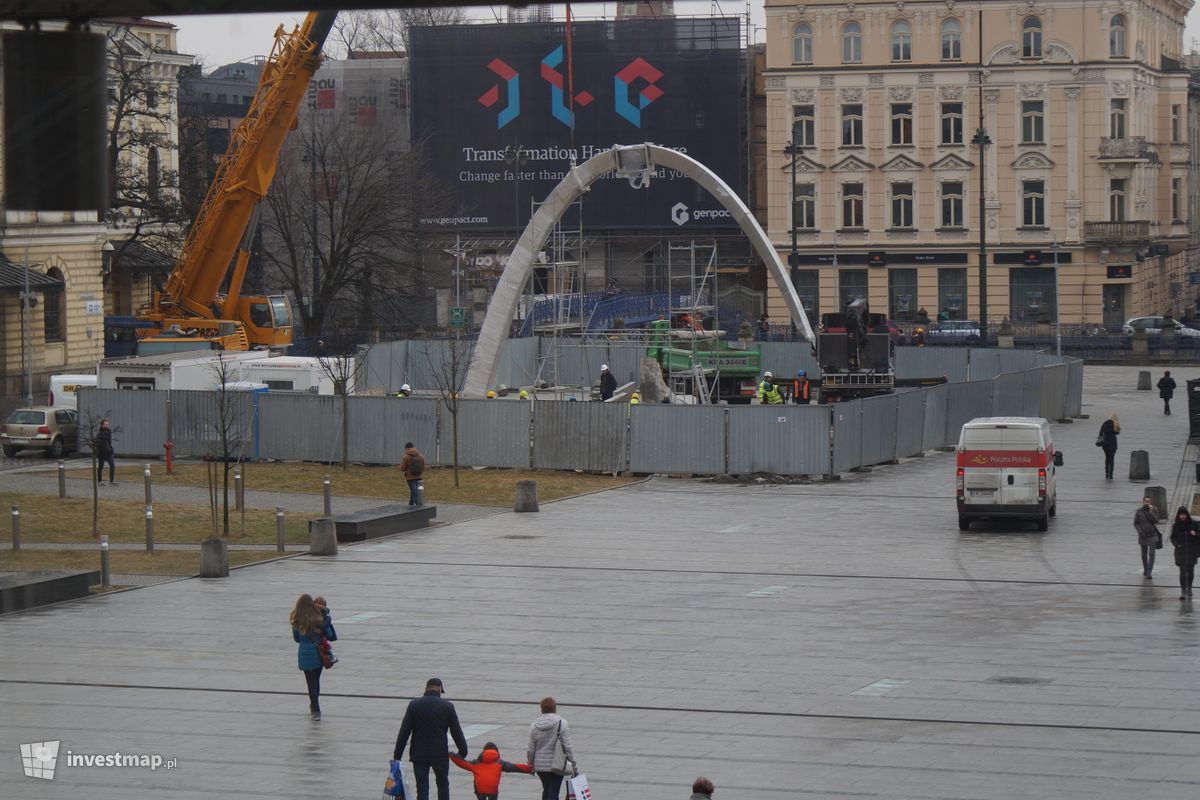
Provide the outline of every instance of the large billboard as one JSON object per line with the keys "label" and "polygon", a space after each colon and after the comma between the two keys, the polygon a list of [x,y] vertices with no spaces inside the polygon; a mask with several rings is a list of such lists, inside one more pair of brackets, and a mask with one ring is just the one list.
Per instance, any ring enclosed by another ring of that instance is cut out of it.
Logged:
{"label": "large billboard", "polygon": [[[565,23],[502,24],[413,28],[411,35],[413,139],[429,148],[431,167],[454,194],[450,211],[422,218],[423,225],[436,229],[513,230],[529,220],[531,199],[541,202],[566,173],[573,157],[578,164],[611,146],[649,142],[680,150],[717,172],[732,189],[744,196],[741,177],[743,104],[740,20],[735,18],[607,20],[572,24],[569,39]],[[661,169],[647,189],[635,189],[614,174],[596,182],[582,200],[583,225],[587,229],[705,229],[737,227],[718,202],[689,178]],[[504,150],[520,146],[521,165],[505,161]]]}

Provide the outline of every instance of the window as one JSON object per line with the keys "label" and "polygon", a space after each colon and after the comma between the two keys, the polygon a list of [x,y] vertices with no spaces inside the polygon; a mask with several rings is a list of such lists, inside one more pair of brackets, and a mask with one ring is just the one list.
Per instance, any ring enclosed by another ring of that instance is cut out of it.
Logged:
{"label": "window", "polygon": [[847,183],[842,185],[842,227],[847,228],[864,228],[864,195],[862,183]]}
{"label": "window", "polygon": [[863,106],[859,104],[842,105],[842,146],[861,146],[863,142]]}
{"label": "window", "polygon": [[947,228],[957,228],[963,226],[963,184],[960,180],[952,182],[942,182],[941,187],[941,226]]}
{"label": "window", "polygon": [[1044,101],[1022,101],[1022,143],[1029,144],[1044,142]]}
{"label": "window", "polygon": [[945,268],[938,270],[938,300],[939,318],[944,314],[947,319],[958,320],[966,318],[965,299],[967,295],[967,270],[963,268]]}
{"label": "window", "polygon": [[941,34],[941,60],[948,61],[961,59],[961,23],[955,19],[949,19],[942,23]]}
{"label": "window", "polygon": [[1045,186],[1043,180],[1028,180],[1022,182],[1022,225],[1028,227],[1043,227],[1045,223]]}
{"label": "window", "polygon": [[1114,139],[1124,139],[1126,134],[1126,99],[1112,99],[1110,102],[1110,137]]}
{"label": "window", "polygon": [[918,278],[916,269],[908,268],[888,270],[889,306],[889,316],[894,320],[901,322],[911,322],[916,318]]}
{"label": "window", "polygon": [[844,310],[849,303],[858,298],[868,298],[868,271],[864,269],[843,269],[838,272],[839,292],[839,310]]}
{"label": "window", "polygon": [[912,40],[911,27],[908,22],[901,20],[893,24],[891,31],[891,61],[896,62],[906,62],[911,61],[912,53]]}
{"label": "window", "polygon": [[891,145],[913,145],[913,106],[910,102],[891,105]]}
{"label": "window", "polygon": [[843,28],[843,52],[842,57],[843,63],[860,63],[862,60],[862,32],[861,27],[858,23],[850,22]]}
{"label": "window", "polygon": [[943,103],[941,109],[941,143],[945,145],[963,145],[963,103]]}
{"label": "window", "polygon": [[1109,192],[1109,220],[1115,222],[1121,222],[1125,220],[1126,200],[1126,183],[1125,179],[1110,179]]}
{"label": "window", "polygon": [[1023,33],[1022,40],[1022,57],[1027,58],[1040,58],[1042,54],[1042,26],[1040,20],[1036,17],[1029,17],[1024,20],[1022,28]]}
{"label": "window", "polygon": [[1180,207],[1182,191],[1182,178],[1172,178],[1171,187],[1171,213],[1173,221],[1181,221],[1181,207]]}
{"label": "window", "polygon": [[803,23],[796,26],[793,37],[793,62],[799,64],[812,64],[813,52],[813,36],[811,27],[807,24]]}
{"label": "window", "polygon": [[[42,301],[44,305],[44,342],[49,343],[59,343],[64,341],[63,323],[65,315],[65,290],[63,286],[48,288],[43,291]],[[57,268],[52,267],[46,271],[46,277],[59,281],[64,281],[63,273]]]}
{"label": "window", "polygon": [[909,182],[899,182],[891,184],[891,224],[893,228],[912,228],[914,224],[913,215],[913,184]]}
{"label": "window", "polygon": [[1172,143],[1178,143],[1182,141],[1181,132],[1181,105],[1171,105],[1171,139]]}
{"label": "window", "polygon": [[797,183],[794,188],[794,213],[793,224],[798,229],[816,229],[815,214],[815,183]]}
{"label": "window", "polygon": [[1110,56],[1117,57],[1122,57],[1126,55],[1126,24],[1124,15],[1116,15],[1111,19],[1109,40],[1110,52]]}
{"label": "window", "polygon": [[798,105],[793,107],[793,126],[792,131],[793,143],[805,147],[815,147],[815,107],[811,105]]}
{"label": "window", "polygon": [[795,289],[810,323],[815,326],[819,321],[819,270],[798,270],[793,273]]}
{"label": "window", "polygon": [[159,101],[158,89],[153,85],[147,85],[145,92],[145,105],[148,110],[153,111],[157,109]]}
{"label": "window", "polygon": [[1010,321],[1028,324],[1057,320],[1057,308],[1054,267],[1037,267],[1035,268],[1012,268],[1009,272],[1010,294]]}
{"label": "window", "polygon": [[147,176],[147,192],[150,199],[155,200],[159,199],[160,190],[161,174],[160,156],[157,148],[151,148],[148,153]]}

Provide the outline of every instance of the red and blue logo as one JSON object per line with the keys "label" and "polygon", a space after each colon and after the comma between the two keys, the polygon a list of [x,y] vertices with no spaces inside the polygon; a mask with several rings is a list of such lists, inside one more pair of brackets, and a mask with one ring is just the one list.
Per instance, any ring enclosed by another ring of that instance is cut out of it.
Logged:
{"label": "red and blue logo", "polygon": [[[500,77],[506,82],[507,90],[507,105],[498,112],[497,119],[497,128],[503,128],[520,114],[519,73],[500,58],[495,58],[488,65],[488,69]],[[500,86],[495,84],[477,99],[485,107],[490,108],[498,102]]]}
{"label": "red and blue logo", "polygon": [[[663,77],[663,73],[640,57],[638,57],[617,73],[614,79],[615,97],[615,111],[634,125],[641,128],[641,111],[663,95],[663,90],[654,83]],[[630,102],[630,86],[638,77],[646,80],[647,84],[637,95],[637,106]]]}

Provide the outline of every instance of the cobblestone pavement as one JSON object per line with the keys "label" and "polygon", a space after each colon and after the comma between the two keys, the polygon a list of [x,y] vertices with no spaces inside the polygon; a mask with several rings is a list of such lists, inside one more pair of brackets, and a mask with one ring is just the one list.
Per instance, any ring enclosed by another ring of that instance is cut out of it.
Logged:
{"label": "cobblestone pavement", "polygon": [[[1200,618],[1179,595],[1169,554],[1150,581],[1143,581],[1130,519],[1145,488],[1126,479],[1130,450],[1149,450],[1153,480],[1175,494],[1187,432],[1186,414],[1164,417],[1154,393],[1135,392],[1135,368],[1087,368],[1085,420],[1054,428],[1067,463],[1059,475],[1059,515],[1045,535],[1023,526],[959,533],[953,501],[954,456],[940,452],[827,484],[747,487],[662,479],[543,506],[539,514],[499,514],[344,550],[335,558],[296,557],[234,571],[228,579],[181,581],[0,617],[0,795],[6,798],[354,798],[378,795],[404,706],[430,676],[441,677],[466,726],[473,755],[490,738],[509,759],[520,760],[538,697],[557,696],[597,800],[667,800],[684,797],[698,773],[714,779],[718,797],[751,800],[782,798],[1100,798],[1152,800],[1194,797],[1200,787],[1200,694],[1194,689]],[[307,590],[328,597],[339,629],[341,664],[323,677],[325,719],[310,721],[285,617],[296,595]],[[150,752],[179,760],[172,771],[61,766],[53,783],[21,777],[17,745],[49,739],[78,754]],[[1123,421],[1116,481],[1105,481],[1094,438],[1101,419],[1115,410]],[[535,780],[515,774],[503,779],[506,800],[538,797]],[[451,795],[470,797],[470,776],[455,770]]]}

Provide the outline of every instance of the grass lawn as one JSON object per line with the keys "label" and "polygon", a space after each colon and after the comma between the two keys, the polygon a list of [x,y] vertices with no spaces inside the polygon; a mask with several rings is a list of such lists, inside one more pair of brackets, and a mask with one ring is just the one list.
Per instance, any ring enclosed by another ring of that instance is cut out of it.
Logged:
{"label": "grass lawn", "polygon": [[[113,573],[157,574],[166,575],[194,575],[198,573],[200,564],[200,551],[160,551],[150,554],[140,551],[110,550],[110,568]],[[99,546],[94,550],[23,550],[14,554],[10,549],[0,550],[0,571],[69,570],[100,570]],[[229,562],[231,567],[277,557],[277,553],[270,551],[229,551]]]}
{"label": "grass lawn", "polygon": [[[547,501],[631,483],[631,478],[558,471],[459,468],[460,487],[454,488],[452,467],[429,467],[424,475],[426,501],[512,507],[517,482],[521,480],[537,480],[539,501]],[[353,465],[348,469],[311,463],[251,463],[242,466],[246,490],[279,491],[321,494],[323,475],[331,475],[333,495],[351,495],[407,501],[408,493],[402,473],[397,466],[375,467]],[[175,464],[174,475],[168,476],[163,463],[152,463],[150,468],[155,485],[207,486],[206,465],[194,463]],[[141,468],[132,475],[130,468],[122,468],[119,478],[126,481],[141,481]],[[87,478],[90,473],[85,470],[74,470],[69,473],[72,477]]]}

